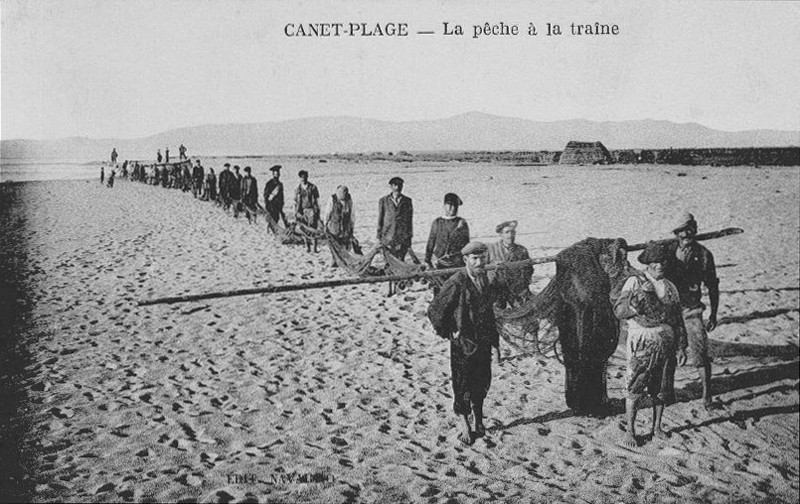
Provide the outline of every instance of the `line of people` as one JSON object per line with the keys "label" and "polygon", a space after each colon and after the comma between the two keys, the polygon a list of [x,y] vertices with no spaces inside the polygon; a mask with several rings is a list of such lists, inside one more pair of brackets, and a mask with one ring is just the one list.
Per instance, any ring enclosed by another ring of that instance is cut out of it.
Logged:
{"label": "line of people", "polygon": [[[447,279],[443,287],[435,292],[428,314],[437,333],[451,342],[451,363],[454,410],[463,422],[462,441],[468,444],[484,434],[482,405],[491,381],[491,355],[494,350],[500,361],[498,332],[495,310],[520,306],[531,298],[532,266],[487,271],[485,265],[522,261],[530,258],[527,248],[516,243],[517,220],[509,220],[496,225],[498,240],[488,245],[471,241],[469,223],[457,214],[464,203],[456,193],[444,194],[443,215],[433,220],[426,244],[424,262],[418,259],[411,248],[413,233],[413,200],[403,193],[404,180],[394,176],[389,182],[390,193],[378,200],[377,242],[402,262],[410,254],[413,261],[432,269],[467,268]],[[660,424],[664,406],[675,402],[674,375],[676,364],[688,363],[698,369],[706,408],[712,408],[710,359],[708,355],[707,333],[716,328],[719,294],[713,255],[695,240],[697,222],[691,214],[685,213],[673,231],[677,239],[669,245],[650,243],[638,259],[645,267],[644,272],[629,268],[630,274],[614,304],[614,312],[627,330],[626,445],[638,445],[635,427],[637,411],[648,396],[653,409],[652,435],[660,439],[668,436]],[[312,229],[321,229],[347,249],[354,241],[355,208],[347,187],[341,184],[328,199],[323,213],[320,208],[320,192],[305,169],[297,173],[300,181],[294,192],[294,220]],[[197,197],[216,202],[236,217],[243,211],[249,220],[254,219],[259,206],[257,181],[247,165],[242,176],[239,167],[225,163],[217,184],[213,169],[205,176],[204,192]],[[284,186],[280,179],[282,166],[276,164],[270,168],[272,177],[263,188],[264,208],[274,222],[290,225],[284,211]],[[708,323],[703,321],[702,285],[707,286],[711,309]],[[184,165],[183,179],[204,180],[199,159],[191,176]],[[529,328],[535,338],[537,327]]]}

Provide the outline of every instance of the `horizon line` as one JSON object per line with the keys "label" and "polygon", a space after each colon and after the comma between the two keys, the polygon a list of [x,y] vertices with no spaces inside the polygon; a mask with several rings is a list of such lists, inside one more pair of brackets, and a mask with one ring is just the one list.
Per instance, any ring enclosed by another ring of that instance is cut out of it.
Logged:
{"label": "horizon line", "polygon": [[215,126],[236,126],[286,123],[313,120],[338,119],[351,119],[395,124],[426,123],[449,120],[464,116],[475,115],[487,116],[496,118],[526,121],[536,123],[558,123],[574,121],[580,121],[599,124],[608,123],[651,122],[663,122],[678,125],[696,125],[714,131],[718,131],[726,133],[739,133],[765,131],[792,133],[800,133],[800,129],[756,128],[735,130],[717,129],[695,121],[678,122],[667,119],[644,118],[639,119],[599,120],[580,118],[549,120],[549,121],[530,119],[514,116],[507,116],[475,110],[433,119],[392,120],[371,118],[361,116],[345,115],[309,116],[269,121],[235,122],[219,123],[205,123],[183,126],[160,131],[142,136],[124,137],[93,137],[85,135],[77,135],[42,138],[28,138],[24,137],[0,138],[1,142],[20,141],[52,141],[78,139],[84,139],[97,141],[116,140],[125,141],[146,139],[155,136],[179,130]]}

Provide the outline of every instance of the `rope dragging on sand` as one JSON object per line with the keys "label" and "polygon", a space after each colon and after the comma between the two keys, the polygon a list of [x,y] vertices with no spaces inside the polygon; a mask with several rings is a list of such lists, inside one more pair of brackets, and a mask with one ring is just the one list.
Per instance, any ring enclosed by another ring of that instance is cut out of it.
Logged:
{"label": "rope dragging on sand", "polygon": [[[355,285],[391,282],[401,282],[425,279],[435,279],[439,277],[452,275],[464,268],[448,268],[450,269],[417,271],[410,273],[369,277],[351,278],[292,284],[268,286],[206,293],[164,297],[139,301],[137,306],[145,306],[159,304],[166,304],[259,294],[270,294],[297,291]],[[553,262],[557,261],[557,255],[486,266],[486,271],[517,268],[526,266]],[[725,237],[740,234],[745,231],[740,228],[726,228],[722,230],[695,235],[695,239],[699,241]],[[627,246],[626,251],[643,250],[648,243],[641,243]],[[658,241],[664,243],[676,240],[672,238]]]}

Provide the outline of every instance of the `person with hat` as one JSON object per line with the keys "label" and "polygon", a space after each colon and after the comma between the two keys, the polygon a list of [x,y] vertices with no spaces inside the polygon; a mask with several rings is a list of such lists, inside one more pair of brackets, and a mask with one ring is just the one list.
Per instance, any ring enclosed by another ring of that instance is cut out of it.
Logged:
{"label": "person with hat", "polygon": [[377,231],[377,241],[399,260],[403,261],[411,245],[413,234],[413,204],[412,199],[402,194],[404,183],[403,179],[399,177],[393,177],[389,182],[391,193],[379,199]]}
{"label": "person with hat", "polygon": [[[697,368],[702,385],[702,396],[704,405],[707,410],[712,408],[711,375],[711,360],[708,354],[707,332],[711,332],[716,328],[719,302],[719,281],[717,277],[713,254],[694,239],[697,233],[697,222],[691,213],[683,212],[677,220],[673,233],[678,239],[670,243],[670,261],[664,275],[677,286],[682,306],[682,314],[688,337],[688,364]],[[708,323],[704,324],[703,313],[706,308],[702,301],[702,283],[707,287],[710,304],[710,311]]]}
{"label": "person with hat", "polygon": [[277,224],[282,220],[284,225],[288,226],[287,220],[283,210],[284,204],[284,191],[283,184],[280,180],[280,175],[281,165],[274,165],[269,169],[272,173],[272,178],[265,184],[264,191],[264,201],[266,210],[272,220]]}
{"label": "person with hat", "polygon": [[249,165],[244,168],[245,175],[241,181],[241,199],[243,208],[249,224],[251,222],[251,218],[255,221],[257,214],[258,198],[257,179],[251,175],[252,168]]}
{"label": "person with hat", "polygon": [[232,200],[230,190],[232,186],[236,183],[236,177],[230,170],[230,163],[225,163],[222,171],[219,176],[219,194],[223,208],[227,212],[231,205]]}
{"label": "person with hat", "polygon": [[[295,191],[295,214],[296,222],[301,223],[315,230],[318,228],[320,213],[319,200],[320,196],[317,186],[308,181],[309,173],[305,170],[301,170],[297,173],[301,181]],[[318,242],[316,237],[312,238],[314,253],[318,252]],[[308,251],[311,252],[311,244],[308,239],[304,239]]]}
{"label": "person with hat", "polygon": [[[435,331],[439,336],[450,341],[451,378],[454,397],[453,410],[462,421],[463,428],[458,440],[470,446],[475,439],[486,435],[483,423],[483,403],[491,384],[491,360],[493,348],[498,364],[500,363],[499,338],[495,322],[493,307],[495,291],[486,274],[486,245],[479,242],[469,242],[461,251],[466,267],[450,277],[432,300],[427,313]],[[474,421],[474,426],[470,420],[470,415]]]}
{"label": "person with hat", "polygon": [[[498,297],[495,304],[501,310],[518,306],[527,301],[531,298],[530,284],[534,270],[532,264],[520,267],[496,269],[488,273],[489,277],[498,287]],[[499,241],[488,244],[487,257],[487,264],[501,264],[531,259],[527,248],[515,242],[516,238],[517,220],[502,221],[494,230],[500,237]],[[529,317],[518,319],[502,321],[502,335],[507,338],[518,338],[524,341],[529,350],[535,353],[539,353],[538,339],[539,323],[538,319]]]}
{"label": "person with hat", "polygon": [[663,275],[670,258],[669,249],[662,243],[650,242],[637,259],[646,266],[644,272],[636,271],[626,280],[614,305],[614,314],[621,320],[625,320],[627,327],[626,434],[624,445],[631,447],[638,446],[635,430],[636,413],[644,398],[649,395],[652,403],[653,413],[650,435],[660,439],[668,438],[661,425],[664,406],[675,402],[674,377],[676,362],[683,364],[686,359],[686,333],[681,315],[680,297],[676,286]]}
{"label": "person with hat", "polygon": [[470,242],[469,226],[466,220],[458,216],[458,210],[463,203],[456,193],[447,193],[444,197],[444,216],[438,217],[433,221],[427,243],[425,255],[425,264],[432,269],[442,269],[464,267],[464,261],[460,250]]}
{"label": "person with hat", "polygon": [[[527,300],[531,294],[529,288],[534,270],[532,264],[518,268],[497,269],[489,273],[490,278],[496,278],[495,282],[505,290],[501,303],[503,308],[509,305],[515,306]],[[517,224],[516,219],[500,223],[495,229],[500,238],[498,241],[488,245],[487,264],[500,264],[521,261],[530,259],[528,250],[523,246],[515,243]]]}

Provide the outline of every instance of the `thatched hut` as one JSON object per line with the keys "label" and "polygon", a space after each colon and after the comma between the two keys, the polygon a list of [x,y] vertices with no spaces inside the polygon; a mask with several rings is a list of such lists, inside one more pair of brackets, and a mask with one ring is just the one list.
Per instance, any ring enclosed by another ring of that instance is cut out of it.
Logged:
{"label": "thatched hut", "polygon": [[566,146],[560,158],[559,164],[607,164],[612,162],[611,154],[601,142],[587,142],[569,141]]}

